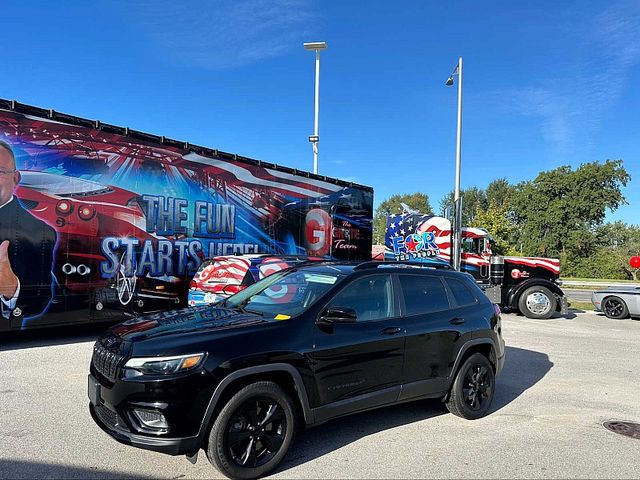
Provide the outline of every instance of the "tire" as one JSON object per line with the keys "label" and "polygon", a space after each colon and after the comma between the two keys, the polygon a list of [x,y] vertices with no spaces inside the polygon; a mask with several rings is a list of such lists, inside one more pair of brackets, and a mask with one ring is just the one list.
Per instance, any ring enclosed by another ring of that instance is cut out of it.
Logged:
{"label": "tire", "polygon": [[488,359],[480,353],[475,353],[466,360],[459,369],[454,380],[446,405],[447,409],[454,415],[470,420],[474,420],[483,417],[488,413],[495,392],[495,374],[492,366]]}
{"label": "tire", "polygon": [[277,467],[284,457],[292,443],[296,425],[295,408],[292,399],[283,389],[273,382],[264,381],[249,384],[233,395],[220,412],[211,429],[207,450],[207,456],[212,465],[229,478],[252,479],[264,476]]}
{"label": "tire", "polygon": [[518,303],[518,307],[521,313],[528,318],[537,319],[549,319],[555,311],[557,304],[557,300],[554,294],[548,288],[541,286],[532,286],[524,291],[520,296]]}
{"label": "tire", "polygon": [[606,317],[613,319],[623,319],[629,317],[629,311],[627,306],[625,302],[620,297],[614,296],[608,296],[602,301],[601,308]]}

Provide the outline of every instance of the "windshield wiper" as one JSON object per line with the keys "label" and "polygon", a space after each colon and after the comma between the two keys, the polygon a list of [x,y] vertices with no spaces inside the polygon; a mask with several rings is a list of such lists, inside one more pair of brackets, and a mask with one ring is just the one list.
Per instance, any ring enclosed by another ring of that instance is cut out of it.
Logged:
{"label": "windshield wiper", "polygon": [[214,305],[218,307],[225,307],[228,299],[228,298],[229,297],[223,299],[223,300],[216,303]]}
{"label": "windshield wiper", "polygon": [[250,302],[250,297],[235,305],[234,305],[229,308],[233,308],[238,310],[244,313],[249,313],[256,314],[262,316],[264,315],[264,313],[259,311],[252,310],[246,309],[246,305]]}

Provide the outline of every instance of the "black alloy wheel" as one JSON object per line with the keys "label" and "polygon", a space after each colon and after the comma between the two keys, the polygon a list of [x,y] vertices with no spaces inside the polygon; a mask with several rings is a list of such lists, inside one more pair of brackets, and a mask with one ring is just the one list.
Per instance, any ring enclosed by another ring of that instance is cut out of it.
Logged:
{"label": "black alloy wheel", "polygon": [[491,397],[493,386],[489,374],[490,369],[483,365],[476,364],[469,367],[464,378],[463,393],[463,398],[465,402],[471,410],[476,411],[482,410],[486,403]]}
{"label": "black alloy wheel", "polygon": [[264,476],[277,467],[286,454],[293,440],[296,420],[294,403],[288,394],[276,383],[268,381],[262,381],[247,385],[237,392],[225,403],[212,426],[206,451],[210,462],[228,478],[252,479]]}
{"label": "black alloy wheel", "polygon": [[617,319],[622,319],[628,317],[629,311],[627,306],[625,302],[620,298],[615,296],[611,296],[604,299],[602,303],[602,310],[608,318]]}
{"label": "black alloy wheel", "polygon": [[284,441],[287,424],[283,408],[274,400],[266,397],[251,399],[238,409],[229,423],[226,435],[226,446],[235,463],[240,466],[253,468],[262,466],[272,459],[280,449]]}
{"label": "black alloy wheel", "polygon": [[448,410],[455,415],[470,420],[481,418],[488,413],[494,395],[495,385],[495,373],[493,367],[485,355],[478,353],[474,353],[464,362],[457,372],[446,403]]}

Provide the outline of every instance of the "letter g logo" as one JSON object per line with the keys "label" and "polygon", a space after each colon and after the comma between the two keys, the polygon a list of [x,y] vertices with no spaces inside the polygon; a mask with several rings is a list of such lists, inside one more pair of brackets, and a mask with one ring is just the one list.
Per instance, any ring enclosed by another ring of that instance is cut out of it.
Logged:
{"label": "letter g logo", "polygon": [[331,219],[328,213],[321,209],[316,208],[309,211],[306,216],[305,223],[305,245],[309,254],[321,256],[328,254],[330,250],[331,242]]}

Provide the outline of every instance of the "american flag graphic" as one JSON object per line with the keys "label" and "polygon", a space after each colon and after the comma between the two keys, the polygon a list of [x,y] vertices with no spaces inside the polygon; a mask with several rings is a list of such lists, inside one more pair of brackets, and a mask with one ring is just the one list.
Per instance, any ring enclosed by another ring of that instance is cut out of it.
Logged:
{"label": "american flag graphic", "polygon": [[[414,214],[405,214],[397,215],[387,216],[387,221],[385,233],[386,256],[395,257],[402,260],[410,260],[417,259],[429,261],[439,260],[448,262],[448,253],[446,259],[442,254],[444,248],[449,249],[449,236],[450,228],[446,225],[440,225],[438,219],[443,220],[448,223],[445,219],[428,215]],[[427,245],[424,237],[415,238],[411,235],[429,233],[433,234],[433,242],[437,248],[433,250],[432,246]],[[403,244],[407,253],[397,256],[393,244]],[[415,242],[421,244],[422,251],[418,253]]]}
{"label": "american flag graphic", "polygon": [[[451,256],[451,226],[450,221],[442,217],[417,214],[394,214],[387,217],[385,236],[385,258],[394,260],[394,238],[400,238],[404,241],[407,236],[416,233],[432,232],[435,237],[435,243],[439,250],[435,258],[444,262],[449,263]],[[527,257],[504,257],[505,262],[532,268],[544,268],[550,271],[555,275],[560,275],[560,260],[551,258]],[[490,263],[489,258],[475,253],[464,252],[462,256],[462,262],[465,270],[471,270],[483,267],[488,267]],[[462,229],[462,238],[482,238],[487,236],[487,232],[478,228],[466,227]],[[417,261],[433,261],[433,258],[424,258],[416,257]]]}

